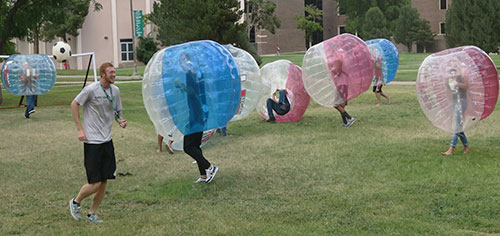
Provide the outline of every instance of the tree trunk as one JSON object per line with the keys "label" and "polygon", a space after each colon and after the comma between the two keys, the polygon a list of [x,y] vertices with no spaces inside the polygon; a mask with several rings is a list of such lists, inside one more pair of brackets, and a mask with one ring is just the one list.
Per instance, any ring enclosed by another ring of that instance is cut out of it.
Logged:
{"label": "tree trunk", "polygon": [[34,29],[33,32],[34,50],[34,54],[39,54],[39,31],[38,29]]}
{"label": "tree trunk", "polygon": [[14,18],[19,8],[28,3],[28,0],[18,0],[14,5],[9,11],[4,21],[4,25],[0,27],[0,54],[3,54],[5,45],[10,38],[12,38],[11,32],[13,31],[11,27],[14,27]]}

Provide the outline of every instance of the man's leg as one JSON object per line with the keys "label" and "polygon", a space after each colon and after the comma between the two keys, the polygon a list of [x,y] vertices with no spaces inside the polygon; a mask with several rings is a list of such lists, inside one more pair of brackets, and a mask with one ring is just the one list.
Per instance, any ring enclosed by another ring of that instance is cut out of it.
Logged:
{"label": "man's leg", "polygon": [[164,137],[159,134],[158,135],[158,147],[157,152],[162,152],[162,145]]}
{"label": "man's leg", "polygon": [[25,117],[28,118],[30,117],[30,113],[34,108],[35,99],[34,95],[28,95],[27,97],[26,95],[27,106],[25,112]]}
{"label": "man's leg", "polygon": [[107,183],[108,182],[100,182],[96,190],[91,207],[89,211],[89,214],[95,214],[99,205],[100,205],[105,195],[105,190]]}
{"label": "man's leg", "polygon": [[275,119],[273,112],[273,108],[275,103],[277,106],[276,102],[269,98],[267,101],[267,108],[269,120],[267,121],[274,121]]}
{"label": "man's leg", "polygon": [[381,94],[377,92],[374,94],[376,94],[377,102],[376,106],[380,106],[381,104]]}
{"label": "man's leg", "polygon": [[83,185],[80,191],[75,199],[75,202],[80,203],[86,198],[91,195],[95,193],[99,190],[100,187],[102,182],[98,182],[96,183],[92,183]]}
{"label": "man's leg", "polygon": [[186,135],[184,137],[184,147],[183,145],[184,152],[190,156],[197,161],[197,163],[201,177],[206,178],[206,169],[208,169],[209,168],[211,164],[205,158],[200,147],[202,138],[203,132],[199,132],[197,133]]}

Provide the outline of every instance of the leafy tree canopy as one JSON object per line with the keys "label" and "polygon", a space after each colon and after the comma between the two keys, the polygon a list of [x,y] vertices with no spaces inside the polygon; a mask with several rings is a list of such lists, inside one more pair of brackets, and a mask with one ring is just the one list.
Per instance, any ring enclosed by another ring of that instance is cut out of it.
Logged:
{"label": "leafy tree canopy", "polygon": [[158,27],[158,34],[157,38],[163,46],[167,46],[197,40],[212,40],[222,44],[232,44],[245,50],[252,54],[258,63],[262,62],[255,49],[249,42],[248,36],[246,30],[247,23],[238,23],[243,11],[239,10],[239,4],[237,0],[162,0],[153,4],[153,12],[146,17]]}
{"label": "leafy tree canopy", "polygon": [[446,15],[446,39],[448,46],[453,47],[468,45],[474,45],[482,49],[487,53],[499,51],[500,39],[500,0],[494,0],[468,1],[464,0],[453,0]]}
{"label": "leafy tree canopy", "polygon": [[297,21],[297,28],[305,30],[305,35],[306,41],[307,39],[309,43],[309,47],[311,47],[312,41],[313,33],[318,31],[322,31],[323,29],[320,22],[321,22],[323,11],[317,8],[316,6],[312,5],[307,5],[305,8],[305,16],[297,15],[293,16]]}
{"label": "leafy tree canopy", "polygon": [[276,6],[276,3],[272,2],[268,0],[246,0],[246,6],[245,13],[247,13],[248,31],[254,26],[257,30],[263,29],[267,30],[273,34],[275,34],[275,29],[280,27],[281,23],[278,17],[274,14]]}
{"label": "leafy tree canopy", "polygon": [[[89,4],[93,4],[96,10],[103,7],[95,0],[18,0],[16,1],[12,0],[10,1],[0,1],[0,53],[5,54],[5,50],[9,40],[16,37],[21,38],[27,37],[32,40],[38,37],[44,31],[44,27],[48,27],[47,32],[48,34],[51,25],[58,33],[53,35],[65,37],[65,33],[77,36],[77,30],[80,29],[85,17],[88,13]],[[50,40],[49,36],[47,39]]]}
{"label": "leafy tree canopy", "polygon": [[337,7],[340,12],[348,16],[346,20],[346,31],[352,33],[357,33],[363,37],[363,27],[365,23],[365,15],[370,7],[378,7],[382,12],[385,18],[389,21],[389,25],[392,25],[392,23],[399,15],[399,7],[409,4],[409,0],[337,0]]}
{"label": "leafy tree canopy", "polygon": [[366,12],[365,17],[365,23],[363,26],[363,39],[366,40],[377,38],[383,38],[390,39],[391,34],[387,27],[386,19],[381,10],[377,7],[372,7]]}

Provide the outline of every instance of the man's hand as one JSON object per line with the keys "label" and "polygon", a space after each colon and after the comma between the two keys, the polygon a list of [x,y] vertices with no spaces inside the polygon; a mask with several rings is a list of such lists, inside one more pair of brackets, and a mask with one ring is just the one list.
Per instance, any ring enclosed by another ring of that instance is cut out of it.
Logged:
{"label": "man's hand", "polygon": [[120,126],[120,127],[125,128],[127,125],[127,121],[125,120],[118,120],[118,122]]}
{"label": "man's hand", "polygon": [[79,130],[78,133],[78,139],[81,141],[88,141],[88,140],[83,130]]}

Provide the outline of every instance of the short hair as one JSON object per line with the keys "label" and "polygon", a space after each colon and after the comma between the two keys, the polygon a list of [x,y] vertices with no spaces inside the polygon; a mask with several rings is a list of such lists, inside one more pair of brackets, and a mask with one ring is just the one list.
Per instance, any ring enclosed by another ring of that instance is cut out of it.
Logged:
{"label": "short hair", "polygon": [[105,73],[105,70],[109,67],[114,67],[114,65],[110,62],[107,62],[103,63],[100,67],[99,72],[100,70],[100,74]]}

